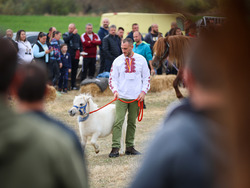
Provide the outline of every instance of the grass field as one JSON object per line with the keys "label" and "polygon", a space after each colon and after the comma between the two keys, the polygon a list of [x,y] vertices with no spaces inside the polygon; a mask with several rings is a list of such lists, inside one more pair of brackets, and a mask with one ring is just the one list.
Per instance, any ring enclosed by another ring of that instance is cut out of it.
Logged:
{"label": "grass field", "polygon": [[[88,165],[89,179],[91,188],[123,188],[128,187],[139,167],[144,156],[145,155],[137,156],[122,156],[113,159],[108,157],[108,155],[111,150],[111,144],[112,136],[110,135],[107,137],[98,139],[98,143],[100,147],[100,154],[95,154],[93,146],[90,143],[90,137],[85,150],[85,154]],[[147,93],[146,100],[147,109],[144,110],[144,116],[142,121],[137,123],[137,127],[135,141],[136,149],[145,154],[148,145],[154,136],[163,117],[166,112],[166,108],[172,101],[177,100],[175,94],[174,89],[173,89],[159,93]],[[68,111],[72,106],[74,96],[79,94],[79,91],[69,91],[68,93],[57,97],[55,101],[46,104],[46,112],[59,119],[67,124],[79,134],[77,119],[77,117],[72,117],[68,115]],[[99,107],[105,105],[113,99],[113,96],[101,96],[99,97],[94,97],[93,100]],[[187,94],[185,89],[181,89],[182,93]]]}
{"label": "grass field", "polygon": [[78,33],[81,34],[86,31],[85,30],[85,25],[88,23],[92,23],[94,32],[98,32],[100,25],[100,17],[86,16],[72,17],[74,16],[14,16],[0,15],[0,28],[4,31],[9,28],[13,30],[13,32],[17,32],[18,30],[23,29],[26,31],[39,31],[48,32],[48,29],[52,26],[56,27],[57,29],[63,33],[67,31],[68,31],[68,27],[69,23],[75,23],[78,30]]}

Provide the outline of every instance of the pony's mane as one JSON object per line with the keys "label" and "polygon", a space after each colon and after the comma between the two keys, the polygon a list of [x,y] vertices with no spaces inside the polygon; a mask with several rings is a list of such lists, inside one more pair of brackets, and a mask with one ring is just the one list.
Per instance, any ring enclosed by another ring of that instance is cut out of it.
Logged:
{"label": "pony's mane", "polygon": [[91,98],[89,99],[92,101],[94,108],[98,108],[98,105],[95,103],[94,102],[91,94],[89,93],[82,93],[79,95],[78,96]]}
{"label": "pony's mane", "polygon": [[190,43],[190,37],[179,35],[176,35],[172,36],[168,36],[164,38],[159,38],[155,44],[153,48],[157,59],[161,59],[161,61],[167,57],[163,57],[165,50],[166,52],[167,42],[169,45],[169,61],[172,62],[175,60],[176,60],[177,64],[178,67],[182,66],[182,65],[184,61],[184,57],[186,49],[189,47]]}
{"label": "pony's mane", "polygon": [[92,95],[89,93],[82,93],[79,95],[77,96],[84,96],[92,98]]}

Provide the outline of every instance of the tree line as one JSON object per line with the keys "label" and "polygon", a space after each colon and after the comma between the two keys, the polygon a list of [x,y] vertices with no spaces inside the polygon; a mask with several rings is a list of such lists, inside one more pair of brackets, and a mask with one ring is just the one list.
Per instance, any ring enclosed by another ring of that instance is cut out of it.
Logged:
{"label": "tree line", "polygon": [[[213,9],[218,6],[219,0],[158,0],[154,1],[148,0],[136,0],[138,1],[131,0],[127,0],[122,2],[114,0],[107,0],[103,1],[97,0],[0,0],[0,14],[11,15],[41,15],[45,14],[54,15],[67,15],[71,13],[75,14],[79,13],[88,14],[92,13],[99,14],[106,12],[156,12],[161,13],[158,7],[157,9],[154,5],[158,3],[162,3],[166,4],[167,8],[170,12],[177,12],[181,11],[188,12],[195,15],[196,14],[203,13]],[[166,8],[164,5],[164,11]]]}

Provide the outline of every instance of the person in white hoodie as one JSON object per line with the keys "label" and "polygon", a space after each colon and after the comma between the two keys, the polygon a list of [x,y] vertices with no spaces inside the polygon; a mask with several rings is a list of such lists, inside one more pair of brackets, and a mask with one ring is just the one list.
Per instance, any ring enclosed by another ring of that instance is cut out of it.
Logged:
{"label": "person in white hoodie", "polygon": [[125,154],[130,155],[137,155],[141,153],[134,149],[134,141],[136,126],[136,118],[138,115],[138,101],[143,101],[145,96],[147,92],[150,88],[150,72],[147,63],[146,59],[142,56],[133,52],[133,42],[131,38],[126,38],[121,45],[122,50],[123,54],[117,57],[114,61],[111,70],[110,69],[109,86],[114,94],[114,98],[119,98],[127,102],[137,99],[137,101],[130,103],[124,103],[118,100],[116,102],[116,118],[115,123],[113,129],[112,146],[112,150],[108,157],[119,157],[119,152],[121,135],[122,127],[127,110],[128,112],[128,116],[126,138],[126,149]]}
{"label": "person in white hoodie", "polygon": [[31,62],[33,59],[33,54],[32,47],[29,41],[27,40],[26,39],[26,32],[23,30],[19,30],[16,35],[16,40],[18,47],[18,63],[20,64],[24,64],[31,63]]}

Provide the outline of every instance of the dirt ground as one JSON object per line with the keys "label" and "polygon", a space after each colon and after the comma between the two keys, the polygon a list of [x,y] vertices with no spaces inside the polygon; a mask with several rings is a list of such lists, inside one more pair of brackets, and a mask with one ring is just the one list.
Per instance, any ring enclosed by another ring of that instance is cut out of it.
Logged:
{"label": "dirt ground", "polygon": [[[111,146],[112,134],[107,137],[98,139],[98,143],[100,147],[100,152],[95,155],[94,149],[90,143],[90,137],[85,150],[85,155],[88,165],[89,179],[91,188],[102,188],[100,187],[117,188],[128,187],[139,167],[142,161],[148,145],[154,137],[155,134],[166,112],[167,105],[176,100],[174,89],[158,93],[148,93],[146,97],[146,108],[144,111],[143,121],[137,122],[137,126],[135,140],[135,148],[143,154],[140,156],[126,156],[124,155],[117,158],[109,158],[108,155],[111,150]],[[80,138],[78,127],[77,118],[69,116],[68,111],[72,106],[74,97],[79,94],[79,91],[70,91],[66,94],[59,94],[55,101],[46,104],[46,112],[57,118],[65,123],[74,130],[75,130],[79,137]],[[106,96],[104,97],[93,97],[93,101],[100,107],[110,102],[113,98],[112,96]],[[182,93],[187,94],[186,89],[181,89]]]}

